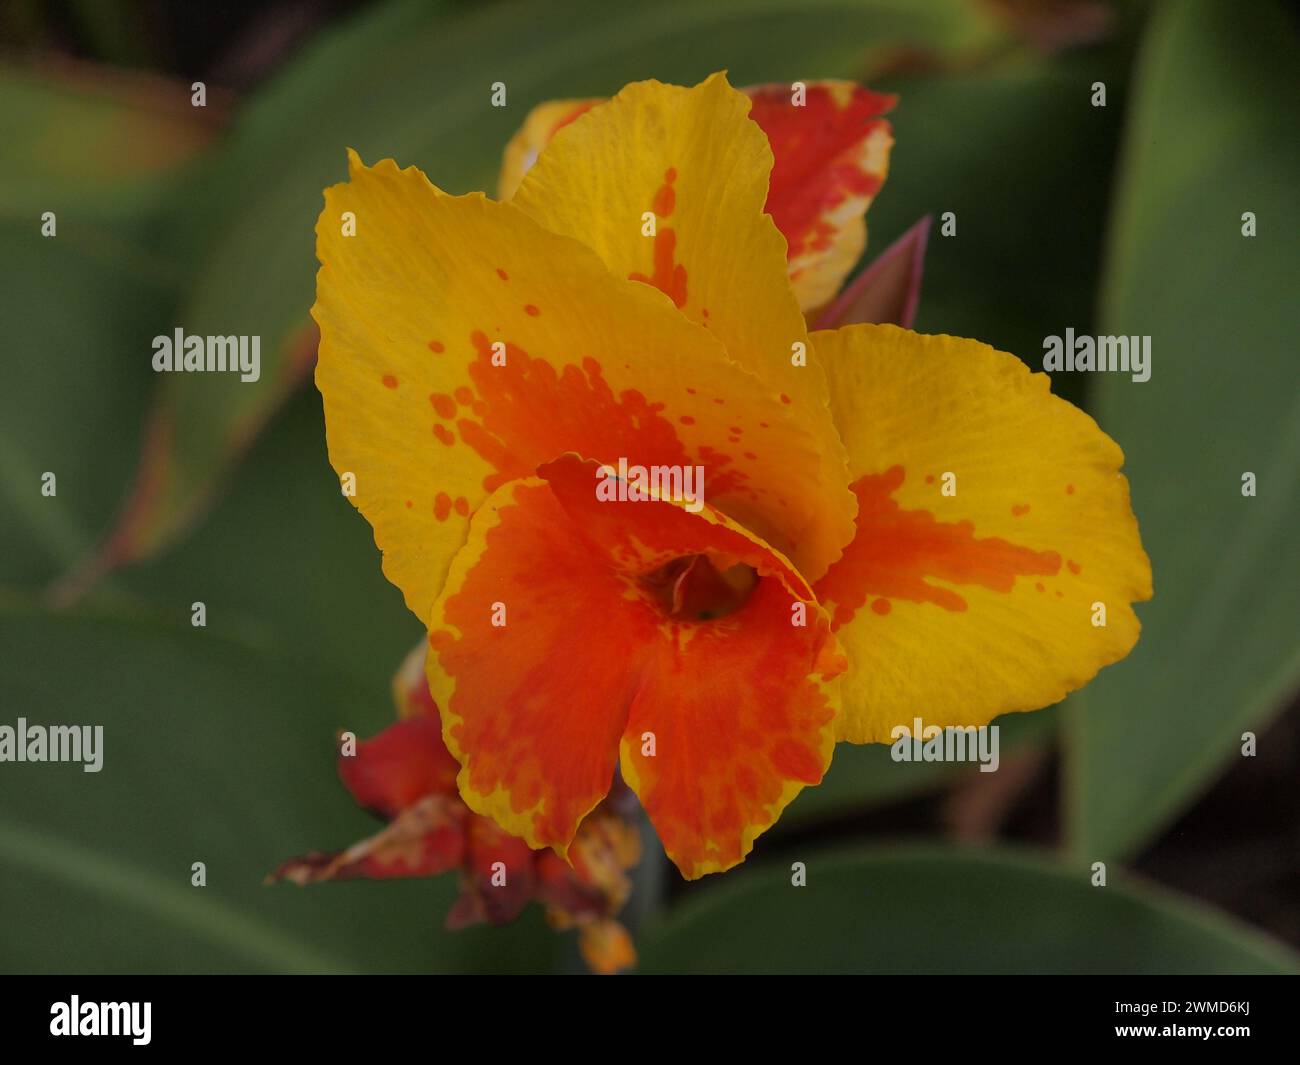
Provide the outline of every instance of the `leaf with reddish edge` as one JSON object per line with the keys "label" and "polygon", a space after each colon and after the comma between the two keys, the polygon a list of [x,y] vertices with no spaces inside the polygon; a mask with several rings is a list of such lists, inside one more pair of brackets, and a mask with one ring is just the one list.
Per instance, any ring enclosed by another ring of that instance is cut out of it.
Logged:
{"label": "leaf with reddish edge", "polygon": [[826,329],[859,323],[892,324],[911,329],[919,303],[931,215],[927,215],[912,226],[862,271],[818,317],[815,329]]}
{"label": "leaf with reddish edge", "polygon": [[[226,473],[233,469],[274,413],[308,378],[314,367],[319,334],[314,322],[300,327],[285,343],[283,351],[268,360],[275,375],[252,403],[235,408],[238,391],[223,392],[232,402],[217,401],[217,406],[228,407],[228,418],[219,418],[218,439],[202,427],[203,420],[194,416],[196,406],[210,401],[210,393],[196,394],[185,382],[166,378],[156,396],[144,433],[139,462],[130,488],[113,525],[94,550],[79,565],[50,588],[51,603],[64,607],[80,599],[111,571],[151,555],[181,533],[210,506]],[[223,380],[216,387],[237,390],[242,383]]]}

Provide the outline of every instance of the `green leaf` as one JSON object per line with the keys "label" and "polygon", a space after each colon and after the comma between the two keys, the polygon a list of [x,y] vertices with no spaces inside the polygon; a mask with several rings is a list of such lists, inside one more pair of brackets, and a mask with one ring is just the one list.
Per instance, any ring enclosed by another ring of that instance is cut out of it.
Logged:
{"label": "green leaf", "polygon": [[0,215],[39,228],[39,214],[48,210],[83,222],[126,218],[150,211],[175,180],[204,155],[217,130],[217,109],[192,108],[189,87],[181,83],[87,64],[53,73],[0,64],[0,125],[7,133],[0,143]]}
{"label": "green leaf", "polygon": [[[440,925],[457,887],[454,875],[428,880],[264,887],[261,878],[281,860],[307,850],[340,848],[375,830],[376,823],[356,808],[334,775],[334,734],[368,716],[367,699],[358,687],[332,674],[291,669],[207,630],[109,618],[55,616],[0,610],[0,642],[7,650],[0,695],[10,727],[22,715],[31,723],[103,725],[103,766],[90,774],[76,764],[5,763],[0,770],[0,904],[0,968],[12,972],[404,971],[549,970],[568,946],[534,907],[514,926],[445,933]],[[207,887],[191,887],[191,865],[206,863]]]}
{"label": "green leaf", "polygon": [[793,887],[789,867],[739,872],[717,886],[707,886],[640,937],[641,972],[924,973],[1272,973],[1300,971],[1300,958],[1259,934],[1215,912],[1138,883],[1121,882],[1113,870],[1109,887],[1091,887],[1088,868],[1067,868],[1028,854],[909,846],[833,853],[811,851],[805,858],[807,886]]}
{"label": "green leaf", "polygon": [[[948,785],[961,774],[979,773],[978,766],[946,762],[897,762],[892,759],[890,744],[855,745],[843,743],[836,746],[831,766],[821,784],[803,790],[783,813],[773,830],[777,834],[828,818],[842,816],[878,804],[894,802]],[[1003,715],[992,722],[999,730],[999,760],[1030,749],[1050,746],[1056,734],[1058,719],[1057,707],[1035,712]]]}
{"label": "green leaf", "polygon": [[[922,333],[942,333],[978,339],[1029,361],[1041,355],[1042,336],[1059,332],[1064,321],[1082,328],[1091,321],[1106,205],[1106,183],[1079,177],[1107,173],[1119,141],[1121,108],[1091,108],[1088,85],[1099,76],[1111,84],[1113,104],[1123,94],[1123,42],[1085,56],[1016,59],[998,66],[936,76],[912,75],[875,86],[899,94],[899,103],[890,117],[896,137],[887,181],[868,215],[868,256],[885,247],[924,214],[935,218],[926,249],[924,289],[914,327]],[[1083,392],[1076,381],[1057,381],[1055,390],[1077,404]],[[944,234],[950,212],[956,233]]]}
{"label": "green leaf", "polygon": [[[57,236],[41,237],[38,216],[23,223],[0,221],[0,288],[5,327],[5,383],[0,392],[0,495],[6,518],[0,525],[0,584],[31,589],[64,574],[91,550],[99,533],[110,525],[137,456],[139,430],[153,385],[150,340],[172,294],[126,267],[111,269],[83,243],[95,226],[71,211],[59,215]],[[53,497],[41,493],[45,473],[55,474]]]}
{"label": "green leaf", "polygon": [[[175,254],[201,249],[199,279],[177,322],[190,334],[261,336],[262,376],[257,383],[179,375],[170,382],[165,415],[175,431],[168,457],[169,475],[133,536],[132,553],[146,556],[176,535],[203,505],[215,484],[309,366],[315,344],[308,318],[314,283],[313,231],[323,188],[345,178],[345,147],[354,146],[368,162],[388,156],[421,167],[437,185],[450,191],[494,190],[502,150],[533,104],[557,97],[612,94],[628,81],[649,76],[689,84],[725,67],[735,84],[830,75],[852,76],[893,49],[907,47],[945,54],[989,47],[1003,33],[986,14],[964,0],[937,0],[922,6],[897,0],[829,0],[812,8],[799,0],[740,0],[712,5],[680,0],[631,10],[602,0],[580,0],[559,12],[546,5],[496,4],[477,7],[399,3],[330,33],[250,105],[223,152],[191,191],[192,210],[179,220],[168,241]],[[508,107],[490,107],[491,84],[506,83]]]}
{"label": "green leaf", "polygon": [[[188,88],[174,82],[86,65],[65,67],[53,74],[0,65],[0,122],[7,134],[0,142],[0,289],[5,322],[6,382],[0,397],[0,494],[10,518],[0,530],[0,582],[26,588],[53,580],[89,555],[104,530],[110,527],[140,448],[139,429],[155,379],[150,366],[152,336],[167,330],[185,277],[184,260],[172,261],[156,249],[152,227],[182,175],[201,159],[217,128],[210,111],[190,107]],[[41,496],[41,474],[55,473],[57,495]],[[45,236],[46,213],[53,214],[54,233]]]}
{"label": "green leaf", "polygon": [[[1158,7],[1142,51],[1125,147],[1103,299],[1103,333],[1152,337],[1152,378],[1143,384],[1118,374],[1096,375],[1096,410],[1099,423],[1125,448],[1133,502],[1154,571],[1155,600],[1138,608],[1145,629],[1130,658],[1104,671],[1087,691],[1074,725],[1072,779],[1073,845],[1082,857],[1110,859],[1137,849],[1194,798],[1240,747],[1243,730],[1261,731],[1300,679],[1300,601],[1293,588],[1300,565],[1300,411],[1294,339],[1295,238],[1300,226],[1295,190],[1300,174],[1300,129],[1293,97],[1300,52],[1290,18],[1274,3],[1227,5],[1191,0]],[[1258,236],[1242,236],[1244,211],[1256,213]],[[1258,496],[1242,497],[1242,474],[1258,477]]]}

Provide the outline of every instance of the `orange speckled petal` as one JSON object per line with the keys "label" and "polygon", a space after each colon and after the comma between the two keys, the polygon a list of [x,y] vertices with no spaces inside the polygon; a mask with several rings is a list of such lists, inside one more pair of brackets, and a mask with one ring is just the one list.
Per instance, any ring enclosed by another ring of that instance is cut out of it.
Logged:
{"label": "orange speckled petal", "polygon": [[832,377],[836,415],[850,451],[860,507],[856,539],[814,590],[827,606],[850,663],[844,682],[839,738],[857,742],[890,741],[892,730],[919,717],[929,726],[984,725],[999,713],[1042,708],[1084,684],[1102,667],[1127,655],[1141,627],[1131,605],[1151,596],[1151,570],[1130,505],[1122,453],[1087,414],[1051,394],[1049,377],[982,343],[946,336],[924,336],[892,326],[860,325],[812,334]]}
{"label": "orange speckled petal", "polygon": [[650,287],[611,275],[589,248],[547,231],[510,204],[441,194],[415,169],[399,170],[390,160],[367,168],[352,154],[350,182],[330,188],[317,229],[320,268],[314,314],[322,332],[316,380],[323,397],[330,457],[345,489],[374,528],[387,576],[402,589],[409,607],[425,622],[455,550],[464,542],[470,515],[496,487],[571,449],[607,462],[705,464],[710,501],[792,555],[810,573],[822,573],[852,534],[853,499],[843,464],[834,472],[820,457],[821,442],[798,411],[733,362],[708,330],[683,318]]}
{"label": "orange speckled petal", "polygon": [[[766,136],[749,118],[750,101],[717,74],[691,89],[650,81],[633,84],[563,127],[525,176],[512,202],[550,230],[580,240],[596,251],[612,273],[654,286],[689,318],[707,327],[722,343],[733,360],[756,375],[791,408],[819,442],[819,458],[808,471],[831,485],[842,476],[845,456],[828,411],[825,376],[808,349],[805,323],[788,278],[785,242],[765,209],[773,155]],[[828,494],[821,506],[838,508],[844,501]]]}
{"label": "orange speckled petal", "polygon": [[790,279],[801,308],[809,313],[832,299],[866,245],[865,213],[886,177],[892,138],[889,122],[879,117],[891,110],[897,99],[846,81],[807,82],[799,105],[790,84],[764,85],[747,90],[753,102],[751,117],[767,134],[775,158],[766,207],[786,240]]}
{"label": "orange speckled petal", "polygon": [[[619,757],[625,778],[638,793],[673,861],[689,877],[734,866],[802,786],[819,781],[831,756],[836,700],[833,676],[845,666],[829,633],[829,620],[787,560],[709,506],[695,514],[670,501],[615,502],[596,499],[597,465],[570,455],[540,468],[541,477],[515,481],[498,490],[477,515],[432,616],[429,685],[442,710],[446,744],[461,761],[460,792],[468,805],[535,847],[567,848],[581,820],[606,794]],[[669,616],[659,591],[645,580],[668,560],[698,554],[755,567],[759,577],[747,602],[726,617],[703,621]]]}
{"label": "orange speckled petal", "polygon": [[[886,177],[892,137],[888,122],[880,117],[891,110],[897,100],[847,81],[804,82],[801,102],[796,106],[794,84],[759,85],[741,90],[753,103],[750,116],[767,135],[774,161],[765,207],[787,243],[787,267],[799,306],[809,314],[834,295],[866,245],[864,214]],[[511,198],[554,134],[602,101],[598,99],[550,101],[534,108],[505,150],[499,186],[501,199]]]}

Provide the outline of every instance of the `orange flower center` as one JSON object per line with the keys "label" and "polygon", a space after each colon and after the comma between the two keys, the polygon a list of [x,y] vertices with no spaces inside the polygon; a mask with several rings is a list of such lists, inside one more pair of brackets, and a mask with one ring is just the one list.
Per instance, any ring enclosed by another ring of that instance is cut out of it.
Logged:
{"label": "orange flower center", "polygon": [[641,577],[641,584],[651,592],[670,618],[686,621],[706,621],[725,617],[740,609],[748,599],[758,581],[758,575],[752,567],[718,556],[696,554],[677,558]]}

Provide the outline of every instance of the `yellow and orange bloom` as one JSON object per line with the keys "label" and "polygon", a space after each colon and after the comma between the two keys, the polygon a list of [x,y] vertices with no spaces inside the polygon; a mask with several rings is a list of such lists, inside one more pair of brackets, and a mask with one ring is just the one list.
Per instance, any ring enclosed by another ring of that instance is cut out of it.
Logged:
{"label": "yellow and orange bloom", "polygon": [[[801,108],[784,88],[737,92],[718,74],[691,88],[636,82],[607,102],[574,101],[535,110],[507,152],[502,201],[444,194],[416,170],[350,157],[350,181],[330,188],[318,226],[318,368],[331,460],[374,530],[385,570],[428,631],[427,678],[463,802],[525,845],[577,860],[583,826],[620,776],[639,798],[672,860],[687,878],[734,867],[801,789],[821,781],[836,741],[885,742],[897,724],[971,725],[1054,702],[1132,649],[1140,627],[1130,604],[1151,596],[1150,571],[1131,510],[1119,447],[1015,358],[977,342],[869,324],[809,332],[805,320],[832,297],[866,239],[861,215],[883,179],[892,135],[881,115],[893,101],[843,83],[811,84]],[[704,470],[705,501],[697,508],[666,491],[610,500],[596,488],[617,464]],[[1093,625],[1095,602],[1106,604],[1106,626]]]}

